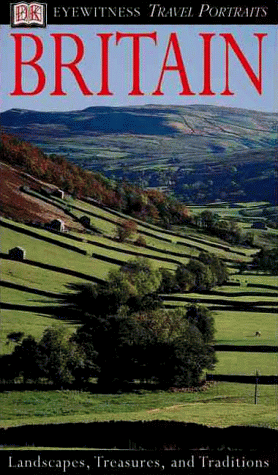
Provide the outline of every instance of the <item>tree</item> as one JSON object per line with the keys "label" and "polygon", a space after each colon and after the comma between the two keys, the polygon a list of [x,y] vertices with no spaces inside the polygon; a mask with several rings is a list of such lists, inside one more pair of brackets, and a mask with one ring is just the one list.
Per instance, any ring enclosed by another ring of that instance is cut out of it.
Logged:
{"label": "tree", "polygon": [[97,370],[96,375],[102,388],[109,390],[114,390],[124,386],[136,379],[143,381],[152,381],[164,387],[174,386],[192,386],[198,384],[203,370],[212,367],[215,361],[212,344],[213,338],[213,327],[209,313],[201,311],[196,315],[191,312],[187,313],[187,308],[170,310],[156,308],[143,310],[127,315],[111,315],[104,318],[95,316],[87,323],[78,329],[74,339],[82,348],[88,361],[92,357]]}
{"label": "tree", "polygon": [[71,284],[70,289],[75,291],[64,295],[64,302],[62,310],[64,315],[68,318],[85,322],[94,316],[106,317],[108,315],[122,314],[123,309],[128,314],[141,308],[154,308],[161,305],[161,301],[157,293],[161,280],[161,276],[159,270],[153,269],[147,259],[140,258],[127,262],[124,266],[109,272],[106,284],[94,284],[89,283],[79,284]]}
{"label": "tree", "polygon": [[164,294],[168,293],[177,292],[180,290],[179,283],[179,277],[177,277],[177,270],[176,273],[175,273],[165,268],[160,268],[161,278],[161,283],[159,288],[159,292]]}
{"label": "tree", "polygon": [[208,210],[204,210],[206,211],[201,212],[199,216],[198,215],[198,220],[199,222],[201,227],[208,230],[208,231],[213,232],[214,229],[219,219],[219,216],[216,214]]}
{"label": "tree", "polygon": [[[80,380],[84,380],[84,374],[86,374],[86,379],[88,379],[90,372],[86,366],[85,355],[84,349],[79,345],[62,326],[57,326],[46,329],[39,343],[41,352],[44,357],[44,369],[47,379],[58,386],[63,386],[63,384],[73,383],[76,379]],[[94,357],[93,353],[91,353],[90,368],[93,368]],[[81,375],[77,374],[81,370]]]}
{"label": "tree", "polygon": [[147,244],[146,241],[145,237],[140,234],[134,243],[136,245],[140,247],[146,247]]}
{"label": "tree", "polygon": [[17,369],[17,375],[22,377],[24,382],[31,381],[36,382],[45,375],[44,368],[44,359],[39,345],[33,336],[30,335],[22,340],[21,344],[17,345],[14,350],[12,357],[13,363]]}
{"label": "tree", "polygon": [[14,358],[14,353],[10,354],[5,354],[0,356],[0,378],[1,382],[14,382],[17,377],[19,377],[19,372],[18,361],[17,363],[15,356]]}
{"label": "tree", "polygon": [[[77,292],[71,296],[67,308],[75,313],[83,323],[73,335],[67,332],[65,327],[57,326],[46,329],[38,343],[31,337],[25,339],[15,348],[13,356],[18,363],[19,373],[26,379],[36,380],[43,377],[60,388],[65,384],[78,384],[82,386],[92,377],[97,377],[100,385],[108,390],[113,390],[124,386],[135,379],[155,382],[163,387],[176,386],[193,386],[198,384],[203,370],[212,367],[215,361],[213,345],[214,332],[213,317],[207,309],[197,306],[187,307],[170,310],[162,307],[156,291],[161,287],[161,272],[154,270],[146,259],[138,259],[128,263],[116,271],[110,273],[107,286],[95,284],[76,286]],[[209,264],[196,260],[196,270],[209,268]]]}
{"label": "tree", "polygon": [[197,258],[191,258],[187,264],[181,264],[177,266],[174,279],[170,276],[169,272],[163,271],[162,274],[162,279],[161,292],[166,291],[162,289],[168,289],[168,292],[173,291],[187,292],[195,289],[199,291],[208,290],[217,285],[221,285],[228,280],[228,272],[227,267],[223,260],[214,255],[207,252],[201,252]]}
{"label": "tree", "polygon": [[84,283],[80,284],[70,284],[69,288],[75,292],[65,294],[64,299],[64,307],[63,312],[68,318],[85,322],[93,316],[91,315],[104,316],[116,313],[120,305],[122,305],[121,296],[114,293],[109,289],[108,285],[97,284],[93,283]]}
{"label": "tree", "polygon": [[215,354],[212,345],[214,334],[214,330],[212,317],[209,312],[200,311],[200,315],[198,319],[192,319],[186,308],[181,308],[172,310],[159,309],[151,312],[140,312],[131,316],[139,321],[141,326],[148,330],[149,334],[149,342],[146,347],[152,350],[152,355],[148,363],[145,367],[146,371],[145,376],[153,379],[163,386],[167,387],[172,386],[181,386],[186,387],[198,385],[202,372],[206,368],[212,368],[215,362]]}
{"label": "tree", "polygon": [[187,332],[182,336],[172,341],[170,346],[171,352],[170,352],[172,364],[169,366],[167,361],[163,373],[163,376],[166,386],[187,387],[195,387],[199,385],[201,376],[204,369],[214,368],[213,367],[215,361],[212,347],[205,345],[200,331],[193,325],[189,325]]}
{"label": "tree", "polygon": [[108,277],[108,285],[109,291],[115,295],[117,295],[122,304],[128,303],[129,298],[137,297],[142,298],[148,294],[155,293],[159,288],[161,281],[161,275],[159,271],[154,269],[146,258],[139,258],[132,261],[130,261],[119,269],[114,271],[110,271]]}
{"label": "tree", "polygon": [[70,340],[72,350],[68,362],[68,366],[76,384],[79,386],[82,386],[89,381],[89,379],[93,377],[97,377],[99,373],[99,368],[96,362],[98,355],[91,341],[81,332],[80,334],[75,333]]}
{"label": "tree", "polygon": [[217,224],[214,229],[214,234],[216,235],[222,239],[232,243],[236,243],[240,242],[241,237],[241,233],[240,229],[236,223],[230,220],[220,220]]}
{"label": "tree", "polygon": [[275,247],[271,249],[261,249],[254,257],[253,262],[253,266],[260,270],[271,273],[273,275],[278,275],[278,247]]}
{"label": "tree", "polygon": [[187,320],[197,328],[201,333],[204,340],[206,344],[212,344],[214,336],[215,331],[214,326],[214,320],[211,313],[205,306],[199,305],[192,305],[187,309],[186,316]]}
{"label": "tree", "polygon": [[137,225],[135,221],[126,219],[118,223],[117,228],[117,236],[119,241],[122,242],[126,241],[126,240],[131,238],[137,231]]}
{"label": "tree", "polygon": [[195,277],[193,273],[188,269],[186,265],[182,264],[180,264],[177,268],[175,274],[176,283],[178,287],[179,291],[184,292],[191,291],[195,284]]}
{"label": "tree", "polygon": [[12,354],[1,360],[5,365],[6,370],[2,370],[0,376],[6,380],[13,380],[17,377],[23,378],[23,382],[31,381],[36,382],[43,380],[53,383],[59,387],[71,383],[84,384],[91,376],[95,376],[98,369],[95,363],[97,355],[95,351],[92,347],[84,347],[84,344],[78,339],[78,335],[71,335],[63,326],[55,326],[45,330],[40,341],[37,341],[30,335],[23,339],[21,343],[17,344]]}
{"label": "tree", "polygon": [[12,332],[7,335],[8,344],[10,342],[15,342],[17,343],[21,341],[24,335],[24,332]]}
{"label": "tree", "polygon": [[198,259],[196,258],[192,258],[186,266],[187,271],[194,276],[194,283],[193,288],[194,288],[199,291],[205,290],[209,290],[213,285],[213,275],[209,265],[202,262]]}
{"label": "tree", "polygon": [[223,260],[219,258],[215,255],[204,251],[200,253],[198,257],[199,261],[203,262],[204,264],[209,266],[212,273],[213,280],[212,285],[212,286],[219,285],[223,285],[228,279],[229,274],[228,273],[227,267]]}
{"label": "tree", "polygon": [[114,390],[137,377],[137,370],[136,368],[138,359],[136,356],[137,340],[140,334],[137,330],[137,322],[125,316],[112,315],[105,318],[99,317],[94,317],[86,324],[77,330],[75,340],[78,341],[85,353],[88,360],[90,359],[93,350],[94,361],[97,369],[96,374],[100,385],[103,389]]}

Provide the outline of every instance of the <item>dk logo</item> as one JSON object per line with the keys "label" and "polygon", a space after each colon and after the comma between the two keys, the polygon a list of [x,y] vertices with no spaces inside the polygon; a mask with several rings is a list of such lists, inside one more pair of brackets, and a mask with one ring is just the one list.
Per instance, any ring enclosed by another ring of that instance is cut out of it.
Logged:
{"label": "dk logo", "polygon": [[47,24],[47,5],[44,3],[33,2],[31,3],[20,2],[10,4],[10,21],[11,27],[41,27],[45,28]]}

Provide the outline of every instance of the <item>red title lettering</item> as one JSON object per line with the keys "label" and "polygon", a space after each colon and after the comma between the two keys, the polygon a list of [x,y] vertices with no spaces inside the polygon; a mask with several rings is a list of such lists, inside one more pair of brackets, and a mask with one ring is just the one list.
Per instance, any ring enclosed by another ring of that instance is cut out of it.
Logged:
{"label": "red title lettering", "polygon": [[[231,90],[230,72],[231,56],[232,52],[240,66],[245,73],[250,82],[251,87],[255,88],[258,94],[262,94],[263,90],[262,84],[263,78],[262,68],[263,56],[262,41],[268,35],[264,33],[254,33],[254,48],[256,48],[256,73],[234,37],[231,33],[222,33],[218,36],[214,33],[198,33],[203,42],[202,55],[203,68],[200,72],[200,80],[203,89],[199,92],[193,91],[189,76],[184,63],[183,52],[177,33],[172,32],[169,37],[164,57],[159,71],[150,71],[152,80],[157,76],[157,84],[153,91],[143,92],[141,84],[142,72],[140,67],[142,56],[150,54],[150,47],[158,47],[157,32],[147,33],[97,33],[98,41],[100,69],[100,89],[96,94],[100,96],[110,96],[114,94],[110,87],[110,75],[109,60],[113,47],[113,55],[124,43],[128,50],[129,47],[127,41],[130,40],[130,51],[132,55],[131,67],[132,87],[127,93],[132,96],[143,96],[147,93],[156,96],[164,96],[163,87],[165,83],[171,80],[175,75],[181,86],[177,94],[184,96],[191,96],[197,94],[204,96],[213,96],[217,94],[213,89],[212,64],[222,63],[217,55],[213,55],[213,45],[216,40],[224,42],[224,69],[218,73],[223,79],[224,89],[218,93],[225,96],[236,94]],[[54,77],[54,88],[49,94],[53,96],[65,96],[67,84],[63,71],[68,71],[83,95],[88,96],[95,94],[90,88],[89,81],[94,73],[94,64],[92,59],[90,70],[83,74],[80,69],[86,50],[84,42],[80,36],[70,33],[54,33],[50,35],[54,42],[53,52],[47,51],[48,56],[53,57]],[[45,53],[42,39],[37,35],[29,33],[11,33],[15,43],[15,84],[12,96],[35,96],[44,91],[47,84],[47,73],[42,66],[41,61]],[[24,78],[28,71],[35,75],[36,85],[30,90],[24,89]],[[69,51],[73,51],[73,59],[67,62],[63,59],[69,40],[71,44]],[[30,59],[22,59],[28,55],[29,50],[26,45],[26,41],[32,42],[35,52]],[[170,64],[170,56],[171,52],[175,62]],[[149,71],[144,71],[145,76]],[[114,69],[113,74],[117,73]]]}

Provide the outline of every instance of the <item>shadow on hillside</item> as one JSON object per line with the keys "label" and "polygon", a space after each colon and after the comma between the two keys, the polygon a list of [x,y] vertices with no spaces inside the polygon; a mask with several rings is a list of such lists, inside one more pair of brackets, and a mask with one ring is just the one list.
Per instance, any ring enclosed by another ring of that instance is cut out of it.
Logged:
{"label": "shadow on hillside", "polygon": [[[16,260],[16,262],[20,262],[24,264],[33,266],[52,271],[57,272],[64,274],[69,275],[83,279],[93,282],[103,284],[104,282],[103,280],[88,274],[84,274],[84,273],[61,267],[43,263],[38,261],[34,261],[29,259],[24,258],[24,260]],[[3,259],[12,260],[9,255],[10,254],[4,253],[0,253],[0,258]]]}
{"label": "shadow on hillside", "polygon": [[1,302],[1,306],[2,310],[14,310],[18,311],[31,312],[44,317],[56,319],[65,321],[70,324],[80,323],[80,320],[76,318],[76,312],[70,310],[66,307],[55,305],[54,306],[50,305],[29,305],[17,304]]}
{"label": "shadow on hillside", "polygon": [[[27,381],[25,382],[0,382],[0,392],[13,391],[18,391],[22,392],[27,391],[49,391],[62,390],[77,391],[88,392],[92,394],[114,394],[131,393],[140,394],[144,391],[151,391],[153,392],[161,390],[165,390],[165,387],[155,382],[148,382],[128,381],[119,383],[115,382],[108,385],[97,383],[97,379],[89,381],[91,382],[73,383],[56,384],[52,382],[45,382],[42,380],[38,382]],[[197,391],[206,388],[205,380],[200,383],[200,388],[192,389]]]}
{"label": "shadow on hillside", "polygon": [[0,444],[6,446],[73,447],[115,449],[162,450],[190,450],[194,449],[221,450],[225,449],[232,450],[253,450],[259,449],[274,457],[278,446],[278,431],[266,428],[239,426],[233,426],[225,428],[211,427],[193,423],[161,420],[151,421],[110,421],[100,422],[28,425],[16,427],[0,428]]}

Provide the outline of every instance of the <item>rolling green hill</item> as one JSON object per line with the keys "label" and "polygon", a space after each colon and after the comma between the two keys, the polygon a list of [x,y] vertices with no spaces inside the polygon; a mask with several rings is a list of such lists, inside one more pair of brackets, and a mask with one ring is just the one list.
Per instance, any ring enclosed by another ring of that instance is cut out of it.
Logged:
{"label": "rolling green hill", "polygon": [[42,112],[14,109],[1,114],[1,123],[4,130],[39,145],[47,154],[61,154],[84,168],[104,173],[108,177],[128,180],[144,187],[154,187],[162,190],[174,192],[176,196],[194,204],[211,202],[216,199],[228,200],[236,202],[241,201],[265,200],[274,203],[275,171],[275,147],[277,143],[277,115],[248,110],[196,105],[186,106],[149,106],[138,107],[90,107],[81,111],[61,112]]}
{"label": "rolling green hill", "polygon": [[[40,326],[45,320],[45,325],[49,325],[49,318],[54,312],[53,307],[59,303],[59,294],[70,291],[67,287],[70,283],[86,281],[105,282],[109,271],[137,257],[146,257],[154,268],[164,268],[174,271],[180,263],[186,264],[191,257],[197,257],[201,251],[208,251],[227,261],[230,268],[230,282],[225,286],[210,292],[162,295],[166,307],[183,306],[192,303],[202,303],[214,311],[217,330],[217,342],[233,344],[275,344],[275,335],[271,336],[271,328],[275,319],[278,285],[274,276],[259,276],[254,273],[248,274],[238,274],[237,265],[241,262],[250,263],[256,250],[239,246],[232,246],[216,239],[212,240],[199,232],[180,233],[163,229],[136,219],[137,227],[135,236],[125,242],[118,242],[116,230],[120,221],[127,217],[108,208],[75,199],[71,199],[71,217],[84,215],[91,216],[93,226],[98,232],[89,231],[84,228],[82,233],[70,230],[60,233],[38,226],[17,223],[7,218],[1,217],[2,283],[2,300],[4,311],[4,334],[12,330],[11,322],[7,317],[13,309],[19,314],[26,310],[29,314],[40,315]],[[9,259],[8,253],[11,248],[16,246],[23,247],[26,252],[25,259],[21,262]],[[140,235],[146,240],[143,247],[135,244]],[[255,332],[259,327],[264,338],[254,338]],[[238,317],[241,323],[232,330]],[[54,207],[56,198],[49,199]],[[245,333],[240,334],[242,328],[246,328]],[[26,325],[22,320],[22,329]]]}
{"label": "rolling green hill", "polygon": [[[25,172],[16,167],[12,169],[6,161],[6,192],[2,197],[1,234],[1,354],[12,353],[16,343],[5,338],[12,332],[21,332],[39,339],[45,329],[54,324],[62,324],[72,333],[81,323],[67,318],[67,314],[58,311],[62,296],[73,291],[71,284],[90,282],[105,282],[111,269],[116,269],[137,256],[146,257],[155,268],[164,268],[174,272],[180,263],[186,264],[191,257],[198,257],[201,251],[207,251],[226,261],[229,271],[229,280],[222,286],[207,292],[161,294],[164,307],[173,308],[194,303],[203,304],[212,310],[215,322],[217,358],[214,374],[241,375],[253,376],[257,371],[263,376],[277,376],[277,357],[273,350],[277,345],[277,299],[278,287],[277,276],[254,270],[250,264],[263,239],[270,234],[268,230],[252,230],[256,236],[258,247],[231,244],[187,223],[168,229],[110,207],[96,200],[67,196],[63,199],[44,193],[46,182],[39,183],[29,174],[28,188],[21,188],[27,178]],[[114,394],[93,394],[88,392],[39,390],[33,391],[5,391],[0,394],[3,410],[3,426],[53,422],[57,423],[114,420],[162,419],[184,421],[223,427],[230,425],[256,425],[277,428],[277,392],[274,385],[259,386],[259,405],[254,404],[254,388],[252,384],[218,382],[207,386],[203,392],[144,391],[140,393]],[[218,209],[224,219],[232,218],[249,231],[250,223],[241,220],[240,210],[249,210],[249,204],[241,203],[241,207],[234,209],[228,205]],[[126,219],[136,223],[136,231],[123,242],[118,241],[117,228]],[[9,251],[16,246],[22,247],[26,253],[22,260],[12,260]],[[64,220],[65,230],[56,232],[48,226],[56,218]],[[8,207],[11,195],[18,198],[17,204],[23,211],[19,217],[16,206]],[[79,219],[83,216],[90,217],[90,226],[86,227]],[[275,245],[275,234],[269,242]],[[240,265],[248,266],[244,271]],[[225,345],[225,351],[218,346]]]}

